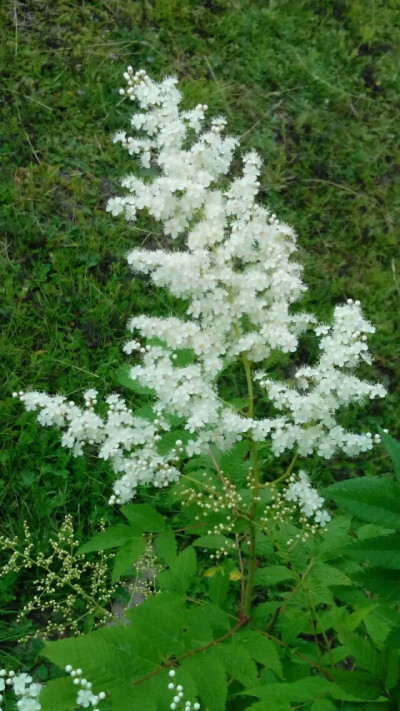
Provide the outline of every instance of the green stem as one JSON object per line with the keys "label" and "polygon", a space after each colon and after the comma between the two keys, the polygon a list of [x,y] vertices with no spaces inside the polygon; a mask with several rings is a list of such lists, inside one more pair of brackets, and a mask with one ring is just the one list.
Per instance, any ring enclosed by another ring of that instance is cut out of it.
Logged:
{"label": "green stem", "polygon": [[263,487],[275,485],[283,480],[288,477],[289,477],[292,472],[295,465],[298,457],[298,453],[295,453],[288,467],[284,473],[281,476],[274,480],[266,483],[267,484],[262,485]]}
{"label": "green stem", "polygon": [[[252,489],[252,499],[249,514],[249,522],[250,526],[249,539],[249,553],[247,579],[245,586],[243,606],[243,614],[246,619],[250,617],[252,597],[256,567],[256,525],[255,521],[260,483],[260,477],[257,448],[257,445],[251,435],[250,440],[251,448],[252,474],[253,472]],[[242,359],[245,371],[248,391],[249,404],[248,407],[248,417],[253,419],[254,413],[254,397],[250,363],[246,354],[243,354]]]}

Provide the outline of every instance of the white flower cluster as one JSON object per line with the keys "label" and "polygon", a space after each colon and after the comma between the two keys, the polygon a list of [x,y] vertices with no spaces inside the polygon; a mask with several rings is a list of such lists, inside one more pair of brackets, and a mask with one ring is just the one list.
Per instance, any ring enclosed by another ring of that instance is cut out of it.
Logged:
{"label": "white flower cluster", "polygon": [[16,674],[12,671],[7,672],[6,669],[0,669],[0,710],[5,700],[3,692],[5,692],[8,688],[13,690],[17,699],[17,708],[21,711],[39,711],[41,708],[38,698],[42,687],[40,683],[34,683],[31,676],[26,673],[20,673]]}
{"label": "white flower cluster", "polygon": [[156,487],[164,487],[178,479],[179,472],[175,465],[179,458],[178,454],[182,451],[182,442],[177,440],[176,445],[165,455],[160,454],[157,447],[163,433],[169,430],[169,425],[160,413],[152,422],[142,417],[135,417],[118,394],[111,395],[106,398],[107,410],[103,418],[93,410],[97,402],[97,391],[92,389],[85,392],[85,409],[80,408],[73,402],[62,396],[51,396],[45,393],[33,392],[12,393],[21,400],[27,410],[39,410],[38,421],[43,426],[54,426],[65,430],[61,441],[63,446],[71,448],[75,456],[82,454],[84,444],[97,445],[99,458],[110,461],[115,472],[122,475],[114,486],[114,493],[110,499],[110,503],[124,503],[134,497],[137,486],[151,484]]}
{"label": "white flower cluster", "polygon": [[180,709],[184,711],[197,711],[201,708],[198,702],[193,703],[189,700],[185,701],[184,698],[184,692],[183,687],[180,683],[176,685],[172,679],[175,677],[176,673],[174,669],[169,671],[169,676],[171,680],[168,685],[168,689],[172,691],[174,695],[172,702],[169,708],[173,710]]}
{"label": "white flower cluster", "polygon": [[284,495],[287,501],[294,502],[298,505],[301,512],[305,518],[314,518],[315,523],[323,527],[330,521],[331,517],[327,511],[323,509],[324,499],[320,496],[315,488],[311,484],[308,475],[304,470],[300,470],[297,476],[292,474],[289,479],[289,484],[285,490]]}
{"label": "white flower cluster", "polygon": [[85,708],[92,707],[94,711],[98,711],[97,706],[98,702],[106,698],[106,693],[102,691],[95,695],[92,690],[92,683],[84,678],[82,675],[83,673],[81,669],[73,669],[72,665],[66,665],[65,670],[73,679],[74,685],[82,687],[77,692],[76,705]]}
{"label": "white flower cluster", "polygon": [[368,333],[373,333],[375,329],[363,318],[359,302],[350,300],[344,305],[335,308],[333,326],[320,326],[316,328],[317,335],[322,335],[319,346],[321,355],[317,364],[312,367],[301,367],[295,371],[295,386],[269,379],[262,374],[257,374],[261,386],[266,389],[269,398],[277,410],[286,414],[272,434],[273,450],[277,454],[296,446],[300,455],[306,456],[314,452],[328,460],[338,448],[350,456],[372,449],[373,441],[380,442],[379,434],[372,437],[372,433],[356,434],[347,431],[336,422],[336,412],[343,406],[369,399],[384,397],[386,393],[385,388],[380,384],[373,384],[360,380],[352,370],[363,360],[369,363],[370,359],[366,342]]}
{"label": "white flower cluster", "polygon": [[[302,456],[316,453],[329,459],[338,449],[351,456],[370,449],[377,438],[368,433],[356,434],[346,431],[335,419],[340,406],[385,395],[385,388],[361,380],[353,373],[360,361],[368,361],[367,334],[374,330],[362,315],[358,301],[336,307],[332,326],[319,325],[315,316],[291,308],[306,289],[301,279],[302,267],[292,258],[296,250],[296,237],[292,228],[279,222],[275,215],[257,203],[261,160],[254,151],[243,156],[243,173],[229,182],[227,177],[238,140],[224,135],[225,120],[216,118],[205,128],[205,105],[200,105],[189,111],[180,111],[181,96],[172,77],[155,83],[142,70],[135,73],[130,66],[125,74],[128,86],[120,92],[140,105],[131,121],[136,138],[120,132],[115,138],[132,154],[139,156],[142,167],[153,167],[147,177],[129,176],[123,182],[127,194],[109,200],[107,210],[130,221],[142,210],[161,224],[164,234],[179,238],[178,246],[167,250],[134,249],[127,257],[133,272],[148,275],[154,285],[162,287],[187,302],[186,318],[133,316],[127,325],[134,335],[123,350],[140,358],[130,371],[131,378],[154,390],[157,425],[131,415],[118,395],[109,396],[106,420],[94,412],[95,397],[87,393],[87,406],[84,411],[63,398],[27,392],[21,395],[27,409],[40,409],[39,422],[67,428],[62,441],[79,455],[86,441],[99,447],[99,456],[110,460],[116,473],[122,473],[111,501],[125,502],[134,495],[137,484],[153,483],[159,487],[177,479],[176,447],[161,457],[154,443],[161,429],[167,429],[166,412],[184,419],[190,437],[184,448],[187,456],[207,451],[211,444],[226,450],[245,436],[260,441],[270,438],[275,456],[293,448]],[[262,372],[255,375],[273,406],[269,417],[253,420],[221,400],[216,382],[226,364],[239,359],[262,366],[273,350],[295,353],[299,337],[309,328],[320,338],[321,357],[316,365],[300,368],[296,374],[297,386],[274,381]],[[186,349],[193,354],[192,362],[180,366],[177,351]]]}

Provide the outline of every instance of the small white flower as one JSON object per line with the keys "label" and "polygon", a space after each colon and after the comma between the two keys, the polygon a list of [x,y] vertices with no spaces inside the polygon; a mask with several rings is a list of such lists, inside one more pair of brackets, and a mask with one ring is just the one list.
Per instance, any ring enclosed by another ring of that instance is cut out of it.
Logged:
{"label": "small white flower", "polygon": [[13,680],[13,684],[14,690],[17,695],[21,695],[25,693],[26,686],[32,682],[32,677],[26,673],[21,673],[16,675]]}
{"label": "small white flower", "polygon": [[77,698],[77,702],[76,700],[77,705],[84,706],[82,707],[87,708],[91,704],[94,697],[90,689],[81,689],[78,691]]}

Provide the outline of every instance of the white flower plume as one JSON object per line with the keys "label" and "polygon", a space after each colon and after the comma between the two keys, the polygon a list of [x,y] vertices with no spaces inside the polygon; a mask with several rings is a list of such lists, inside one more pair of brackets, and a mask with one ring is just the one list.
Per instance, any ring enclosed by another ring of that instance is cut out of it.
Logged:
{"label": "white flower plume", "polygon": [[[351,456],[371,448],[375,439],[370,433],[356,434],[344,430],[335,418],[340,406],[386,395],[383,386],[370,384],[356,377],[355,370],[360,361],[368,361],[367,334],[375,330],[363,317],[358,301],[335,308],[333,325],[319,325],[315,316],[292,308],[304,292],[301,265],[295,261],[296,235],[290,226],[280,223],[276,216],[257,202],[261,161],[254,151],[244,155],[242,174],[229,182],[227,177],[239,140],[224,134],[225,118],[215,118],[206,126],[206,105],[199,105],[187,112],[180,109],[181,96],[172,77],[156,83],[142,71],[134,72],[130,66],[124,76],[128,86],[120,92],[138,104],[140,110],[132,116],[133,137],[124,131],[113,137],[132,155],[138,157],[141,168],[153,168],[148,177],[128,176],[122,182],[126,194],[108,200],[107,210],[132,222],[141,211],[161,224],[163,233],[177,240],[171,249],[135,249],[127,256],[133,272],[147,275],[155,286],[162,287],[187,303],[186,318],[133,316],[127,325],[133,336],[123,350],[139,359],[129,372],[132,378],[155,392],[154,408],[158,424],[135,417],[117,395],[109,404],[106,418],[94,413],[95,395],[87,391],[85,410],[61,397],[29,392],[21,394],[27,409],[40,409],[39,423],[66,429],[62,442],[79,455],[87,442],[97,446],[101,457],[110,460],[115,472],[123,476],[115,483],[113,501],[129,501],[140,484],[164,485],[178,477],[176,446],[161,456],[157,444],[160,431],[168,429],[167,412],[184,419],[190,438],[184,446],[186,456],[206,451],[211,443],[224,450],[246,435],[260,441],[270,437],[275,456],[292,449],[305,456],[314,452],[329,459],[338,449]],[[247,417],[220,399],[216,380],[227,362],[245,358],[260,369],[255,378],[274,406],[263,420]],[[297,369],[296,386],[273,380],[263,373],[263,365],[273,349],[295,354],[300,335],[310,328],[320,337],[320,358],[317,364]],[[194,361],[180,367],[175,350],[191,349]]]}

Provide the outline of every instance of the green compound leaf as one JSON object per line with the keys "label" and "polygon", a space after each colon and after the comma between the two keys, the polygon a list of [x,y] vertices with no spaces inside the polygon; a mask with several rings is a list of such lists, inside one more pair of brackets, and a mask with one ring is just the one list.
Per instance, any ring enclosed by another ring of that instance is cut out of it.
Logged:
{"label": "green compound leaf", "polygon": [[352,557],[361,561],[367,561],[374,566],[392,570],[400,570],[400,533],[396,533],[391,535],[356,542],[347,552]]}
{"label": "green compound leaf", "polygon": [[400,480],[400,443],[388,434],[380,430],[380,434],[383,444],[393,463],[394,467],[394,471],[397,479]]}
{"label": "green compound leaf", "polygon": [[168,565],[172,565],[177,556],[177,544],[176,539],[172,531],[165,531],[156,537],[154,541],[154,545],[157,555]]}
{"label": "green compound leaf", "polygon": [[130,540],[137,537],[138,533],[138,528],[127,526],[123,524],[118,524],[115,526],[110,527],[104,531],[95,535],[78,549],[78,553],[82,554],[96,551],[105,550],[123,545]]}
{"label": "green compound leaf", "polygon": [[279,583],[291,580],[295,577],[292,571],[284,566],[278,565],[274,565],[256,569],[255,584],[258,586],[263,586],[267,587],[279,584]]}
{"label": "green compound leaf", "polygon": [[200,699],[209,711],[225,711],[226,707],[227,693],[227,680],[224,666],[212,649],[196,654],[185,659],[182,666],[193,678],[197,686]]}
{"label": "green compound leaf", "polygon": [[391,570],[378,567],[369,567],[364,570],[358,571],[352,574],[351,578],[365,589],[387,600],[400,601],[400,570]]}
{"label": "green compound leaf", "polygon": [[165,518],[157,512],[155,508],[148,504],[126,504],[121,507],[121,512],[127,519],[131,523],[144,533],[153,532],[159,532],[164,530],[165,526]]}
{"label": "green compound leaf", "polygon": [[42,711],[73,711],[76,707],[77,688],[74,685],[71,677],[64,677],[47,681],[40,694],[39,701]]}
{"label": "green compound leaf", "polygon": [[264,634],[255,630],[244,629],[239,631],[233,636],[232,641],[233,646],[237,646],[247,651],[252,659],[274,672],[277,677],[282,678],[283,674],[282,667],[275,644]]}
{"label": "green compound leaf", "polygon": [[216,458],[220,469],[227,478],[236,484],[243,483],[245,482],[249,467],[251,463],[249,459],[245,459],[249,451],[249,443],[243,440],[235,445],[229,452],[217,454]]}
{"label": "green compound leaf", "polygon": [[[76,638],[65,639],[47,643],[42,653],[49,660],[61,667],[71,664],[76,668],[82,668],[86,677],[92,682],[94,690],[109,693],[113,711],[118,711],[121,707],[120,702],[134,708],[143,693],[140,686],[136,687],[132,685],[132,681],[142,678],[153,671],[159,664],[161,660],[160,651],[149,643],[148,639],[141,638],[139,634],[131,627],[117,626],[101,630]],[[148,704],[142,708],[155,709],[156,698],[149,687],[148,692]]]}
{"label": "green compound leaf", "polygon": [[363,701],[375,701],[381,697],[381,690],[379,682],[373,680],[370,673],[356,670],[351,671],[347,671],[340,669],[332,669],[330,673],[335,683],[331,687],[331,693],[332,697],[338,700]]}
{"label": "green compound leaf", "polygon": [[139,538],[134,538],[130,540],[121,547],[120,547],[115,556],[113,569],[112,580],[113,584],[115,582],[135,563],[145,550],[146,544],[146,540],[143,537]]}
{"label": "green compound leaf", "polygon": [[194,362],[196,358],[195,350],[188,348],[178,349],[174,351],[174,355],[176,356],[173,360],[173,365],[177,367],[184,367]]}
{"label": "green compound leaf", "polygon": [[154,391],[147,387],[140,385],[138,381],[131,378],[130,375],[131,365],[125,364],[120,366],[116,372],[115,381],[120,385],[138,394],[145,395],[152,395]]}
{"label": "green compound leaf", "polygon": [[311,711],[336,711],[337,707],[335,706],[333,702],[326,698],[321,698],[314,701],[311,706]]}
{"label": "green compound leaf", "polygon": [[229,550],[232,546],[232,540],[226,537],[221,534],[211,534],[209,535],[205,535],[198,538],[193,542],[193,546],[209,549],[218,549],[225,548]]}
{"label": "green compound leaf", "polygon": [[[157,445],[158,452],[163,455],[168,453],[174,448],[176,448],[176,442],[181,441],[185,446],[188,442],[192,436],[187,430],[180,430],[176,429],[162,435],[160,440]],[[177,456],[180,456],[179,450],[177,452]],[[183,453],[181,456],[183,457]]]}
{"label": "green compound leaf", "polygon": [[256,665],[249,650],[245,646],[235,645],[230,642],[217,645],[215,648],[215,655],[223,665],[229,677],[239,681],[245,687],[256,683],[258,678],[258,670]]}
{"label": "green compound leaf", "polygon": [[179,656],[187,651],[187,644],[185,636],[181,631],[180,616],[183,613],[181,609],[170,610],[166,605],[160,614],[157,606],[148,605],[143,607],[142,605],[131,609],[127,615],[136,632],[143,638],[147,638],[149,646],[159,650],[163,657]]}
{"label": "green compound leaf", "polygon": [[364,477],[341,482],[329,486],[325,491],[326,496],[333,499],[348,511],[362,520],[370,523],[383,524],[388,528],[400,528],[400,485],[387,478],[376,478]]}
{"label": "green compound leaf", "polygon": [[389,690],[393,688],[397,685],[399,677],[399,654],[398,650],[390,647],[387,651],[385,663],[385,670],[384,687]]}
{"label": "green compound leaf", "polygon": [[188,547],[181,553],[172,562],[168,571],[162,571],[157,578],[160,586],[162,590],[171,591],[175,591],[182,594],[186,593],[197,570],[197,564],[196,555],[193,547]]}
{"label": "green compound leaf", "polygon": [[312,677],[307,677],[291,683],[273,683],[248,689],[242,692],[242,694],[256,697],[263,700],[266,705],[265,709],[276,706],[288,709],[292,702],[308,702],[319,695],[323,696],[329,694],[330,683],[327,679],[317,676]]}
{"label": "green compound leaf", "polygon": [[[268,711],[288,711],[288,708],[286,704],[282,702],[281,703],[277,701],[277,702],[273,703],[269,702],[268,705]],[[267,711],[266,706],[264,701],[259,701],[245,708],[249,711]]]}
{"label": "green compound leaf", "polygon": [[369,640],[362,637],[354,633],[343,630],[339,633],[339,638],[342,644],[344,645],[349,656],[354,658],[358,669],[360,668],[368,672],[374,677],[379,679],[383,670],[382,659]]}

